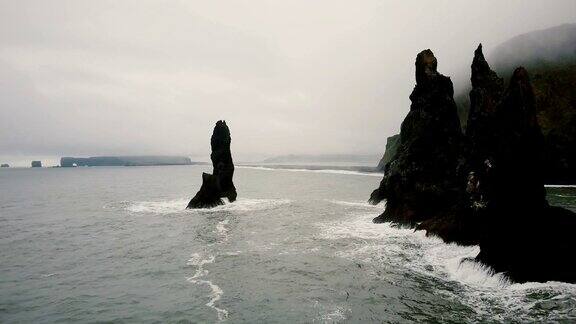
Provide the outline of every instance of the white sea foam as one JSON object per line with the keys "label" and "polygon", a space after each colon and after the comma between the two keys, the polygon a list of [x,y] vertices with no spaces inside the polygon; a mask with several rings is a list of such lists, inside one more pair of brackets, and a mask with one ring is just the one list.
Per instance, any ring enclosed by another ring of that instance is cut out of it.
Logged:
{"label": "white sea foam", "polygon": [[290,168],[276,168],[257,166],[237,166],[237,168],[241,168],[258,170],[271,171],[277,171],[300,172],[305,172],[320,173],[333,174],[350,175],[369,176],[382,177],[384,173],[374,172],[365,172],[349,170],[325,169],[320,169]]}
{"label": "white sea foam", "polygon": [[167,214],[183,212],[188,202],[188,199],[173,199],[175,200],[155,201],[143,201],[131,203],[125,209],[134,213],[144,213]]}
{"label": "white sea foam", "polygon": [[262,210],[272,209],[282,205],[289,204],[291,201],[287,199],[253,199],[241,198],[232,203],[227,202],[223,205],[217,206],[213,208],[205,209],[185,209],[189,200],[184,198],[182,199],[178,199],[159,201],[143,201],[130,203],[124,208],[127,210],[134,213],[170,214],[187,212],[190,213],[216,213],[224,211],[237,212],[242,212]]}
{"label": "white sea foam", "polygon": [[554,296],[555,300],[576,302],[576,285],[556,282],[514,284],[501,274],[496,274],[489,268],[471,260],[479,253],[479,246],[461,246],[454,244],[446,244],[439,238],[426,236],[424,232],[393,227],[389,224],[373,224],[370,220],[378,214],[360,213],[350,214],[349,220],[319,224],[321,237],[328,240],[354,239],[358,242],[349,243],[350,248],[336,253],[337,256],[367,263],[394,264],[423,275],[432,276],[439,280],[459,283],[463,294],[457,296],[447,291],[441,292],[451,295],[474,308],[480,314],[495,314],[494,307],[501,308],[500,320],[504,320],[511,314],[526,314],[534,307],[540,307],[541,300],[530,301],[527,295],[545,293]]}
{"label": "white sea foam", "polygon": [[228,312],[226,309],[220,308],[215,305],[221,298],[223,291],[220,287],[209,280],[200,279],[206,277],[210,272],[204,268],[205,265],[215,262],[215,257],[212,255],[204,255],[197,253],[193,253],[187,263],[187,265],[192,266],[196,266],[196,271],[193,276],[187,278],[188,281],[194,284],[205,285],[209,287],[211,291],[209,303],[204,304],[213,309],[217,312],[218,322],[226,320],[228,316]]}
{"label": "white sea foam", "polygon": [[219,222],[216,226],[216,230],[218,234],[223,238],[225,242],[228,238],[228,233],[229,229],[225,226],[229,224],[229,219],[225,219],[225,220]]}
{"label": "white sea foam", "polygon": [[550,188],[576,188],[576,185],[545,185],[545,187]]}
{"label": "white sea foam", "polygon": [[378,205],[373,205],[369,203],[366,201],[350,201],[330,200],[325,200],[328,201],[328,202],[344,206],[353,207],[357,207],[372,210],[382,210],[385,205],[384,203],[376,204]]}
{"label": "white sea foam", "polygon": [[[350,309],[341,306],[329,305],[322,305],[319,301],[315,300],[313,306],[318,312],[319,321],[323,323],[335,323],[344,321],[347,319],[347,315],[352,311]],[[313,322],[317,322],[315,319]]]}

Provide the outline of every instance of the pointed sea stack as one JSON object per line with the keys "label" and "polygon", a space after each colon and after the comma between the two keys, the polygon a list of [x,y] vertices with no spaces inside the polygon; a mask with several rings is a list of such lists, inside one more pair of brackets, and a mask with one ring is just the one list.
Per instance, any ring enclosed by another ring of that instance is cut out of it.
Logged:
{"label": "pointed sea stack", "polygon": [[481,43],[475,51],[473,61],[471,67],[471,79],[472,89],[469,94],[470,100],[470,110],[466,129],[467,145],[466,150],[468,163],[471,168],[476,169],[482,168],[485,159],[489,158],[493,149],[494,144],[497,140],[495,119],[496,109],[501,100],[504,90],[504,82],[490,67],[483,54]]}
{"label": "pointed sea stack", "polygon": [[192,198],[186,209],[209,208],[224,204],[222,198],[226,197],[231,202],[235,201],[237,196],[236,189],[233,183],[234,168],[230,148],[231,140],[229,128],[223,120],[216,122],[211,139],[211,159],[213,167],[213,174],[203,173],[202,176],[203,183],[197,194]]}
{"label": "pointed sea stack", "polygon": [[457,169],[459,162],[462,134],[453,95],[453,86],[450,78],[437,72],[437,61],[431,50],[424,50],[416,57],[416,85],[410,97],[412,103],[408,114],[402,123],[398,149],[394,157],[387,166],[379,188],[372,193],[369,201],[375,205],[384,199],[388,200],[383,214],[374,219],[374,222],[393,222],[399,225],[414,227],[418,222],[434,217],[452,206],[458,197]]}

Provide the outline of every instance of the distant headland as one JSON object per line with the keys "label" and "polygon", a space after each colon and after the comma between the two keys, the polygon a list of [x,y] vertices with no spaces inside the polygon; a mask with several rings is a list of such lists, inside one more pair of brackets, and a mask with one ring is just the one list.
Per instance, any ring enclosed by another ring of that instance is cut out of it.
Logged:
{"label": "distant headland", "polygon": [[201,162],[192,162],[190,158],[182,156],[98,156],[94,157],[83,158],[71,157],[62,157],[60,160],[60,167],[95,166],[147,166],[170,165],[182,165],[205,164]]}

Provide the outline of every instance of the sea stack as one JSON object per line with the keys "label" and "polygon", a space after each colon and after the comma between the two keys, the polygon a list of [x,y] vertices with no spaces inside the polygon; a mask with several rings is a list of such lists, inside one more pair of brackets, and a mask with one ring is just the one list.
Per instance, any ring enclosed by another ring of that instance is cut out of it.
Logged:
{"label": "sea stack", "polygon": [[416,85],[410,96],[411,104],[409,113],[402,123],[398,148],[395,155],[386,167],[384,177],[379,186],[371,195],[370,202],[376,204],[386,198],[386,208],[383,214],[374,219],[376,223],[389,221],[399,225],[411,227],[449,208],[458,199],[457,167],[459,162],[462,134],[453,95],[453,87],[451,79],[437,72],[437,60],[430,49],[418,53],[415,64]]}
{"label": "sea stack", "polygon": [[202,186],[198,192],[187,205],[187,209],[205,208],[209,208],[224,204],[222,198],[226,197],[230,203],[235,201],[237,196],[236,189],[233,182],[234,167],[230,149],[231,139],[229,128],[224,120],[216,122],[211,139],[211,159],[213,167],[212,174],[202,173]]}
{"label": "sea stack", "polygon": [[386,211],[375,221],[388,221],[426,231],[430,235],[438,236],[446,242],[462,244],[478,244],[481,248],[476,260],[518,282],[533,281],[559,281],[576,282],[576,265],[570,257],[576,244],[576,214],[566,209],[551,206],[547,203],[544,182],[544,139],[536,117],[536,100],[527,70],[521,66],[515,70],[506,90],[502,79],[490,68],[479,45],[474,54],[471,79],[473,88],[470,93],[471,107],[466,135],[463,139],[455,133],[451,96],[452,85],[447,78],[437,74],[431,52],[424,51],[417,57],[417,85],[411,96],[412,103],[411,110],[402,125],[399,150],[387,168],[380,187],[371,195],[370,202],[387,199]]}

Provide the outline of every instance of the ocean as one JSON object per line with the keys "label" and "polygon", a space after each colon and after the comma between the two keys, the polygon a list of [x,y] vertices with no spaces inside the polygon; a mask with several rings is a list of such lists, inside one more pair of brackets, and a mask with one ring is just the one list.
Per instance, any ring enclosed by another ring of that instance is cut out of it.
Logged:
{"label": "ocean", "polygon": [[[208,210],[185,210],[186,203],[199,189],[202,172],[210,172],[210,166],[160,166],[156,167],[121,167],[10,169],[0,169],[0,323],[61,323],[66,322],[165,323],[228,322],[232,323],[439,322],[491,322],[576,321],[576,285],[558,282],[514,284],[469,260],[478,253],[479,248],[444,244],[441,240],[407,229],[371,223],[371,219],[383,211],[385,205],[370,206],[366,201],[381,179],[381,175],[344,170],[277,169],[265,167],[237,167],[234,179],[239,198],[236,202]],[[576,187],[549,188],[548,199],[553,204],[576,210]]]}

